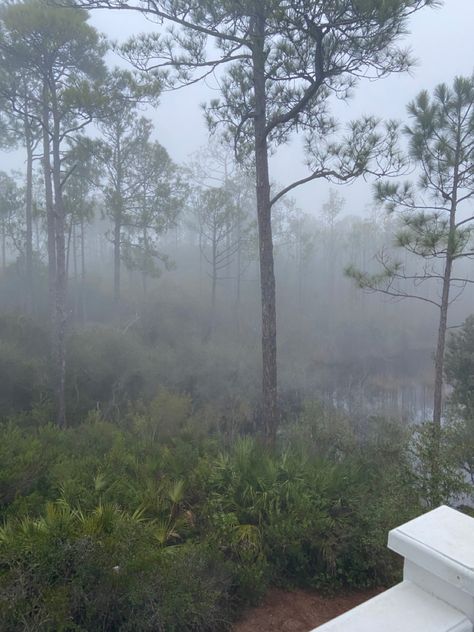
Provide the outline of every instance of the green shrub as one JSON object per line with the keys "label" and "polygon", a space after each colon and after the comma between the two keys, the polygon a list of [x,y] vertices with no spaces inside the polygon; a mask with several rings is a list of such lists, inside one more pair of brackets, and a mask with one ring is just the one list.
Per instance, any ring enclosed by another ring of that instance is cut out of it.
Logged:
{"label": "green shrub", "polygon": [[118,330],[107,327],[95,327],[73,333],[68,340],[68,374],[67,383],[68,415],[70,419],[77,423],[92,409],[99,408],[107,419],[119,420],[126,411],[128,403],[144,397],[151,398],[156,388],[157,358],[150,349],[146,347],[132,334],[125,335]]}
{"label": "green shrub", "polygon": [[[449,504],[468,493],[470,489],[465,480],[465,474],[461,469],[456,448],[458,439],[456,428],[454,424],[444,426],[440,429],[433,426],[433,422],[425,422],[414,430],[410,446],[411,458],[412,458],[413,484],[417,489],[426,506],[432,508],[440,503]],[[434,474],[432,468],[434,458],[437,466]]]}
{"label": "green shrub", "polygon": [[180,434],[190,420],[192,411],[192,402],[190,396],[174,393],[162,388],[149,404],[139,406],[137,411],[133,413],[133,421],[134,429],[140,438],[148,443],[153,443],[159,439],[163,440]]}
{"label": "green shrub", "polygon": [[0,628],[12,631],[30,629],[45,631],[74,630],[94,631],[99,630],[167,631],[190,630],[216,631],[226,629],[230,619],[229,592],[231,577],[223,560],[211,551],[193,545],[164,549],[154,537],[154,524],[142,520],[139,514],[130,515],[110,505],[100,505],[87,514],[74,510],[64,502],[47,505],[44,517],[10,522],[0,531]]}
{"label": "green shrub", "polygon": [[235,611],[260,599],[269,584],[326,588],[363,587],[395,581],[401,565],[386,549],[387,531],[422,511],[420,490],[403,432],[389,431],[381,420],[369,421],[365,441],[352,444],[351,450],[324,451],[318,437],[328,437],[329,425],[312,424],[312,444],[298,437],[296,425],[285,439],[285,451],[270,450],[251,438],[242,438],[230,446],[216,436],[190,440],[190,425],[199,417],[188,398],[162,390],[152,405],[130,408],[121,426],[103,420],[96,409],[81,425],[62,430],[50,425],[29,425],[22,415],[21,426],[11,422],[0,426],[0,476],[1,510],[6,523],[0,538],[0,630],[225,630]]}
{"label": "green shrub", "polygon": [[162,629],[168,632],[189,632],[197,630],[204,632],[224,632],[231,624],[230,593],[232,582],[232,574],[221,555],[206,547],[188,544],[183,546],[166,548],[160,559],[159,566],[161,578],[160,583]]}

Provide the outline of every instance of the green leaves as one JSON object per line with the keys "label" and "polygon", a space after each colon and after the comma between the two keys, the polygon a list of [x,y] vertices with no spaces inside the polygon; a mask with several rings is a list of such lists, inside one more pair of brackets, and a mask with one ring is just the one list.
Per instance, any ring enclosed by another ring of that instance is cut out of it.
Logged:
{"label": "green leaves", "polygon": [[[389,213],[397,215],[398,227],[395,233],[395,246],[423,259],[423,270],[412,271],[410,262],[395,269],[389,261],[390,257],[379,254],[377,258],[383,269],[380,274],[368,275],[350,267],[347,272],[361,288],[384,291],[394,297],[419,298],[439,306],[439,301],[427,299],[427,295],[415,291],[423,284],[436,284],[443,281],[451,286],[451,271],[447,278],[445,272],[457,260],[472,254],[473,217],[467,205],[474,195],[474,77],[457,77],[451,88],[440,84],[431,95],[424,89],[407,107],[412,123],[402,130],[409,140],[409,155],[419,174],[418,182],[377,182],[375,186],[375,198]],[[470,280],[456,278],[453,283],[466,284]],[[394,136],[394,153],[399,152]],[[401,165],[406,161],[401,157]]]}
{"label": "green leaves", "polygon": [[[398,46],[398,39],[405,29],[407,19],[414,12],[437,3],[430,0],[373,0],[314,2],[299,0],[289,2],[282,6],[280,2],[267,2],[259,8],[264,25],[263,41],[268,137],[274,147],[286,142],[291,132],[299,129],[308,130],[314,127],[316,112],[332,93],[346,99],[359,76],[379,76],[408,69],[411,64],[410,54]],[[255,107],[254,100],[253,69],[259,44],[254,21],[254,2],[174,2],[163,0],[152,5],[144,3],[137,8],[157,22],[168,27],[166,35],[155,33],[131,39],[121,47],[121,51],[139,71],[151,74],[169,87],[182,86],[203,78],[221,66],[226,67],[219,80],[221,96],[206,109],[206,117],[211,128],[221,126],[233,136],[242,156],[248,153]],[[85,7],[103,6],[112,7],[121,5],[98,0],[81,0],[78,4]]]}
{"label": "green leaves", "polygon": [[465,418],[470,419],[474,417],[474,316],[469,316],[460,328],[452,331],[447,344],[446,363],[446,373],[447,381],[454,388],[451,398],[453,404],[458,415]]}
{"label": "green leaves", "polygon": [[451,88],[443,84],[438,85],[431,96],[425,91],[421,92],[414,101],[409,104],[408,109],[412,124],[404,129],[409,138],[411,155],[421,167],[420,187],[432,200],[441,205],[454,200],[456,204],[471,197],[474,183],[474,168],[473,164],[474,152],[474,77],[456,77]]}
{"label": "green leaves", "polygon": [[[157,629],[158,624],[170,630],[203,629],[220,632],[232,609],[260,597],[270,579],[280,584],[333,587],[370,585],[393,579],[394,568],[385,548],[386,531],[400,521],[400,510],[407,519],[419,510],[406,469],[403,434],[397,425],[392,428],[374,419],[362,447],[351,434],[350,420],[322,419],[322,409],[308,404],[304,418],[294,425],[291,436],[283,437],[285,451],[270,451],[251,438],[239,439],[232,447],[219,450],[214,439],[193,447],[170,438],[168,447],[146,441],[139,431],[122,429],[93,418],[78,427],[63,431],[51,426],[39,432],[0,427],[4,456],[16,445],[21,453],[32,453],[32,459],[3,458],[6,481],[13,467],[22,470],[19,481],[31,475],[29,463],[42,465],[32,476],[35,489],[43,494],[34,514],[25,517],[21,504],[11,505],[9,518],[0,532],[0,624],[10,631],[22,630],[26,620],[34,627],[39,616],[55,622],[53,627],[78,625],[85,630],[96,630],[98,620],[104,630],[132,629],[144,632]],[[76,499],[57,498],[58,480],[67,476],[64,488],[82,490]],[[346,441],[341,437],[336,451],[330,444],[330,434],[350,433]],[[16,495],[29,495],[32,489],[19,487]]]}
{"label": "green leaves", "polygon": [[91,77],[104,72],[102,57],[107,46],[95,30],[87,24],[88,16],[84,10],[72,11],[66,8],[54,7],[41,0],[26,1],[4,6],[0,15],[3,31],[2,51],[10,56],[14,55],[22,66],[34,67],[41,73],[50,71],[56,80],[65,76],[66,69],[73,67],[79,72]]}
{"label": "green leaves", "polygon": [[314,178],[323,177],[333,182],[350,182],[359,177],[366,177],[370,175],[378,178],[384,176],[397,174],[404,167],[405,161],[398,147],[399,126],[394,120],[383,124],[374,117],[364,117],[357,120],[351,121],[343,132],[337,133],[337,127],[334,121],[327,119],[316,125],[307,136],[306,143],[307,163]]}

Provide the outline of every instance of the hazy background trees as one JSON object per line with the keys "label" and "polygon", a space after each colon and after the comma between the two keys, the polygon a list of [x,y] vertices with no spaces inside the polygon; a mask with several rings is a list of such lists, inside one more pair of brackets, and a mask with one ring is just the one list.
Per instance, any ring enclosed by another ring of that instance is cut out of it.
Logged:
{"label": "hazy background trees", "polygon": [[[244,401],[252,425],[260,418],[261,410],[257,390],[259,363],[254,351],[261,331],[258,315],[258,287],[257,202],[252,181],[255,175],[251,162],[237,164],[226,135],[186,165],[177,165],[160,142],[143,108],[157,105],[162,86],[157,75],[147,79],[125,70],[106,70],[102,60],[107,44],[87,24],[85,12],[76,14],[86,41],[77,43],[82,54],[71,60],[58,94],[56,125],[49,86],[33,81],[27,91],[24,77],[37,62],[30,53],[9,58],[16,46],[21,51],[23,32],[15,35],[15,10],[21,17],[26,34],[36,27],[46,41],[41,17],[22,13],[26,3],[5,10],[1,49],[5,60],[1,91],[6,143],[18,142],[25,152],[25,174],[5,174],[2,180],[2,237],[4,270],[1,289],[5,311],[27,308],[37,314],[39,326],[45,316],[44,281],[55,289],[54,302],[55,344],[74,346],[82,328],[114,327],[147,355],[145,364],[169,384],[184,389],[203,401],[217,394],[223,406],[237,407]],[[288,195],[294,185],[272,183],[273,227],[281,348],[281,403],[285,421],[300,407],[305,398],[316,396],[362,419],[368,413],[392,413],[401,418],[425,419],[432,411],[431,351],[434,316],[423,303],[416,307],[367,297],[357,292],[343,273],[348,264],[377,275],[376,251],[396,259],[395,237],[400,238],[400,225],[394,212],[388,217],[375,205],[366,211],[354,208],[341,189],[303,212]],[[380,174],[403,163],[396,151],[397,125],[390,123],[379,132],[378,120],[367,117],[351,124],[338,136],[335,122],[323,107],[324,117],[308,127],[308,159],[312,166],[311,179],[323,176],[348,181],[364,170]],[[128,380],[117,375],[100,396],[107,409],[118,411],[125,403]],[[64,351],[54,351],[59,379],[56,388],[58,402],[61,379],[69,398],[81,380],[65,377]],[[471,292],[468,288],[461,302],[452,306],[453,324],[460,324],[470,311]],[[433,109],[434,122],[411,134],[413,138],[441,129],[447,119]],[[403,203],[408,201],[409,189],[392,184],[379,186],[379,195],[404,191]],[[149,392],[148,379],[141,373],[134,388],[134,398]],[[435,166],[417,152],[414,143],[411,155],[434,173]],[[402,263],[415,271],[417,260],[413,247]],[[420,121],[432,103],[418,101]],[[405,232],[414,229],[402,212]],[[110,335],[98,328],[96,337]],[[387,151],[383,165],[378,155]],[[86,87],[85,77],[96,82]],[[463,242],[469,254],[469,240]]]}
{"label": "hazy background trees", "polygon": [[420,175],[416,185],[410,182],[402,184],[386,182],[377,184],[377,196],[379,201],[387,206],[390,213],[397,212],[400,226],[396,236],[396,245],[420,260],[404,262],[382,251],[376,255],[382,270],[374,275],[361,273],[352,266],[347,270],[360,287],[381,292],[391,297],[420,300],[438,308],[439,316],[435,358],[433,417],[433,481],[438,477],[436,465],[439,453],[443,399],[444,360],[449,308],[460,296],[468,284],[474,283],[474,279],[466,267],[460,268],[459,263],[474,256],[472,246],[474,178],[474,76],[469,78],[456,77],[452,87],[442,84],[436,87],[432,97],[424,90],[407,108],[412,124],[404,129],[409,141],[409,155]]}
{"label": "hazy background trees", "polygon": [[[472,513],[474,348],[472,261],[473,78],[468,76],[416,98],[409,108],[408,126],[368,115],[340,126],[332,116],[331,92],[345,102],[355,76],[371,68],[377,74],[407,67],[407,56],[396,44],[401,22],[428,2],[289,2],[287,15],[278,2],[200,3],[191,35],[177,41],[186,49],[180,63],[169,49],[164,65],[175,64],[176,76],[116,67],[106,40],[90,25],[86,11],[27,0],[0,5],[0,139],[4,168],[0,173],[0,574],[0,628],[12,630],[79,627],[84,630],[155,629],[227,630],[242,607],[260,598],[270,582],[289,587],[344,589],[390,584],[398,573],[385,548],[387,530],[441,502],[455,504]],[[161,142],[166,125],[182,131],[174,118],[155,124],[165,90],[193,82],[194,64],[217,72],[221,90],[205,113],[214,133],[209,143],[181,164],[176,158],[176,144]],[[294,131],[304,130],[308,176],[271,181],[265,164],[271,151],[287,150]],[[333,187],[301,207],[291,193],[310,179],[349,183],[360,177],[394,176],[373,189],[367,181],[365,203],[355,203],[354,188]],[[164,42],[155,34],[144,45],[129,44],[120,50],[140,68]],[[204,53],[216,52],[195,32],[202,19],[212,35],[225,28],[220,58],[206,60]],[[165,2],[172,19],[179,19],[183,3]],[[278,319],[278,366],[275,351],[275,315]],[[333,12],[347,9],[347,25]],[[231,60],[227,75],[215,67]],[[424,289],[419,301],[404,301]]]}
{"label": "hazy background trees", "polygon": [[66,360],[65,343],[67,320],[66,294],[67,290],[65,210],[63,190],[69,174],[64,165],[66,141],[73,142],[74,136],[92,121],[100,98],[94,90],[106,71],[103,59],[105,47],[96,30],[87,24],[88,15],[85,11],[70,12],[64,8],[56,8],[37,2],[25,2],[2,7],[1,18],[0,48],[4,73],[13,75],[6,80],[12,87],[9,93],[5,90],[6,97],[12,99],[14,92],[20,90],[22,103],[15,108],[24,118],[22,133],[27,151],[27,187],[26,206],[27,264],[31,267],[32,248],[31,165],[33,146],[31,116],[41,131],[43,172],[48,243],[48,277],[49,281],[52,359],[54,368],[58,423],[63,426],[66,422],[65,385],[66,373]]}
{"label": "hazy background trees", "polygon": [[[326,178],[345,183],[365,174],[386,175],[392,170],[397,155],[392,154],[393,126],[389,123],[382,132],[377,118],[366,116],[349,124],[346,133],[339,135],[337,122],[330,113],[330,95],[346,101],[360,78],[375,78],[407,70],[413,62],[406,50],[400,47],[399,39],[408,18],[422,8],[437,5],[434,0],[398,0],[389,6],[371,2],[357,6],[341,0],[319,4],[302,1],[290,2],[282,12],[279,2],[220,5],[205,3],[197,7],[190,2],[179,6],[167,0],[150,4],[142,2],[128,4],[97,0],[80,0],[76,6],[138,11],[167,30],[165,38],[160,32],[134,37],[121,48],[122,52],[137,69],[152,77],[161,77],[167,86],[181,88],[207,76],[212,72],[223,72],[218,96],[206,106],[206,117],[211,131],[221,128],[241,161],[250,161],[255,175],[259,245],[259,265],[261,301],[262,399],[262,426],[269,443],[274,443],[279,419],[277,365],[276,289],[275,282],[272,225],[272,207],[291,190],[310,181]],[[301,130],[305,135],[307,170],[302,177],[287,183],[277,193],[271,190],[269,156]]]}

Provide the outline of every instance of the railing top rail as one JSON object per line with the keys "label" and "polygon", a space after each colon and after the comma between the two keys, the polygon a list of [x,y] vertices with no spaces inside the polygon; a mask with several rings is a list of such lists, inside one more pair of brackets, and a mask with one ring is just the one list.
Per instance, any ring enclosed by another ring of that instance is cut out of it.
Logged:
{"label": "railing top rail", "polygon": [[441,632],[474,632],[474,519],[444,505],[392,530],[389,534],[388,546],[405,558],[403,582],[318,628],[314,632]]}
{"label": "railing top rail", "polygon": [[408,581],[405,581],[327,623],[317,628],[312,632],[472,632],[472,625],[465,615]]}
{"label": "railing top rail", "polygon": [[474,519],[460,512],[445,506],[441,506],[390,531],[388,539],[388,547],[412,562],[425,569],[449,583],[474,596]]}

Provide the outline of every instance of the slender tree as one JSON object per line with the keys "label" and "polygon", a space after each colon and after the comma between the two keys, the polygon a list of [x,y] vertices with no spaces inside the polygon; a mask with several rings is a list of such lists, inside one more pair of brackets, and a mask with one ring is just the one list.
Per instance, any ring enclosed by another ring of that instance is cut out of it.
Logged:
{"label": "slender tree", "polygon": [[114,297],[116,309],[116,318],[120,316],[121,267],[122,257],[122,228],[127,219],[127,207],[131,204],[134,191],[137,185],[135,165],[139,159],[141,145],[148,142],[151,131],[151,123],[145,119],[138,116],[138,110],[141,103],[146,102],[156,104],[160,93],[160,83],[148,81],[146,86],[137,82],[131,73],[120,69],[113,69],[108,75],[106,83],[107,103],[98,122],[102,137],[96,147],[96,152],[103,168],[99,171],[100,187],[105,196],[105,214],[113,223],[111,240],[113,244],[114,276]]}
{"label": "slender tree", "polygon": [[[77,0],[78,6],[135,10],[171,27],[166,37],[162,33],[141,37],[127,44],[123,51],[137,67],[149,72],[170,71],[166,76],[174,86],[197,81],[195,71],[206,77],[223,64],[227,68],[220,77],[220,97],[209,104],[207,116],[211,129],[221,123],[234,143],[239,158],[250,158],[255,168],[259,241],[262,318],[262,360],[263,428],[269,442],[274,442],[278,423],[276,320],[275,286],[271,216],[271,208],[286,192],[306,182],[323,177],[345,182],[371,169],[372,161],[387,153],[376,130],[376,123],[372,118],[352,127],[342,143],[324,143],[336,124],[327,114],[327,102],[332,94],[346,99],[359,77],[373,76],[378,77],[407,69],[410,64],[409,54],[397,47],[397,40],[405,30],[408,17],[421,8],[436,4],[435,0],[323,0],[290,0],[284,3],[274,0],[231,0],[226,2],[158,0]],[[269,153],[288,140],[294,131],[308,131],[309,174],[273,193],[270,186]],[[323,143],[317,148],[314,141]]]}
{"label": "slender tree", "polygon": [[168,231],[177,225],[178,218],[184,202],[185,183],[164,147],[150,138],[152,128],[149,122],[144,127],[144,136],[129,175],[129,180],[131,187],[131,196],[126,209],[126,220],[123,226],[123,245],[124,261],[129,269],[136,269],[141,272],[144,292],[147,292],[147,278],[159,276],[163,267],[167,269],[171,264],[170,258],[160,248],[160,238]]}
{"label": "slender tree", "polygon": [[[120,313],[121,268],[124,261],[130,269],[141,269],[145,285],[147,276],[155,276],[159,271],[158,260],[166,266],[169,262],[157,246],[157,238],[174,224],[181,206],[184,186],[175,166],[164,148],[157,142],[151,140],[152,122],[143,117],[136,118],[136,106],[129,103],[120,111],[113,112],[99,123],[104,138],[98,143],[98,151],[104,170],[101,186],[105,196],[105,212],[112,222],[112,240],[114,255],[114,293],[117,319]],[[117,100],[123,99],[118,93]]]}
{"label": "slender tree", "polygon": [[192,218],[190,225],[199,234],[200,270],[204,261],[208,267],[208,275],[211,280],[211,304],[209,324],[204,337],[208,339],[214,330],[216,314],[216,293],[219,280],[235,281],[235,300],[234,311],[237,327],[240,331],[241,284],[244,273],[256,255],[255,240],[255,194],[251,177],[238,167],[231,149],[223,138],[215,138],[208,146],[197,153],[188,168],[190,180],[197,183],[190,209]]}
{"label": "slender tree", "polygon": [[18,238],[18,234],[24,233],[24,219],[21,215],[21,211],[24,203],[24,193],[18,186],[14,178],[4,172],[0,172],[0,217],[1,267],[4,273],[7,266],[7,254],[11,247],[21,256],[25,256],[23,248],[24,244],[22,238]]}
{"label": "slender tree", "polygon": [[30,312],[34,309],[33,260],[33,174],[34,152],[40,140],[40,129],[38,107],[34,97],[35,89],[38,85],[38,77],[28,69],[23,67],[21,61],[6,54],[0,49],[1,68],[0,75],[0,100],[3,104],[4,112],[3,119],[10,145],[14,142],[23,146],[26,152],[25,197],[25,262],[27,305]]}
{"label": "slender tree", "polygon": [[253,262],[258,259],[258,240],[256,218],[256,210],[255,189],[249,176],[238,172],[232,180],[230,184],[237,210],[234,232],[232,239],[237,245],[234,264],[235,292],[235,318],[238,332],[241,328],[241,286],[246,272]]}
{"label": "slender tree", "polygon": [[96,30],[87,24],[88,16],[84,10],[72,12],[60,7],[54,7],[41,0],[27,0],[19,3],[3,6],[0,15],[0,49],[8,65],[15,65],[38,79],[31,87],[32,97],[37,104],[37,115],[41,126],[43,146],[43,168],[48,234],[48,259],[54,376],[54,385],[56,396],[58,425],[66,425],[65,394],[66,362],[65,343],[67,317],[66,296],[67,279],[66,274],[65,213],[63,190],[69,174],[64,171],[65,142],[92,121],[101,101],[97,87],[104,74],[103,58],[105,47]]}
{"label": "slender tree", "polygon": [[95,143],[84,136],[79,142],[74,142],[65,160],[66,167],[69,175],[64,188],[64,201],[66,217],[66,228],[67,238],[66,251],[67,277],[71,278],[71,267],[74,286],[74,315],[80,322],[84,323],[86,310],[85,301],[86,259],[85,250],[87,226],[94,220],[97,205],[96,192],[98,161],[94,155]]}
{"label": "slender tree", "polygon": [[[282,233],[281,238],[290,259],[294,261],[295,265],[295,281],[294,286],[296,290],[296,297],[298,308],[298,314],[300,318],[303,314],[303,291],[305,272],[307,266],[316,247],[316,231],[315,220],[310,214],[304,213],[298,208],[293,200],[287,199],[287,207],[284,211],[285,224]],[[327,260],[325,256],[329,266],[331,266],[331,261]]]}
{"label": "slender tree", "polygon": [[241,214],[240,209],[236,206],[228,188],[224,187],[213,187],[201,190],[198,194],[195,212],[200,233],[199,241],[201,253],[209,268],[208,274],[211,281],[211,303],[209,323],[205,336],[205,340],[209,340],[215,328],[217,287],[218,282],[222,275],[228,275],[229,266],[233,260],[239,249],[238,234],[236,230]]}
{"label": "slender tree", "polygon": [[474,196],[474,77],[457,77],[451,88],[443,84],[439,85],[431,96],[424,90],[407,108],[412,123],[404,129],[409,141],[410,155],[420,173],[418,183],[408,182],[401,184],[382,182],[377,185],[377,199],[386,205],[389,211],[398,215],[401,227],[396,236],[396,245],[417,258],[422,263],[416,270],[382,251],[378,256],[382,271],[374,275],[364,273],[349,267],[348,272],[362,288],[379,291],[396,298],[413,298],[435,306],[439,312],[436,349],[433,409],[433,451],[432,460],[433,504],[437,504],[439,487],[438,468],[442,414],[444,361],[449,308],[468,283],[474,283],[474,279],[465,276],[461,269],[458,273],[455,268],[464,258],[474,256],[472,237],[474,222],[470,202]]}

